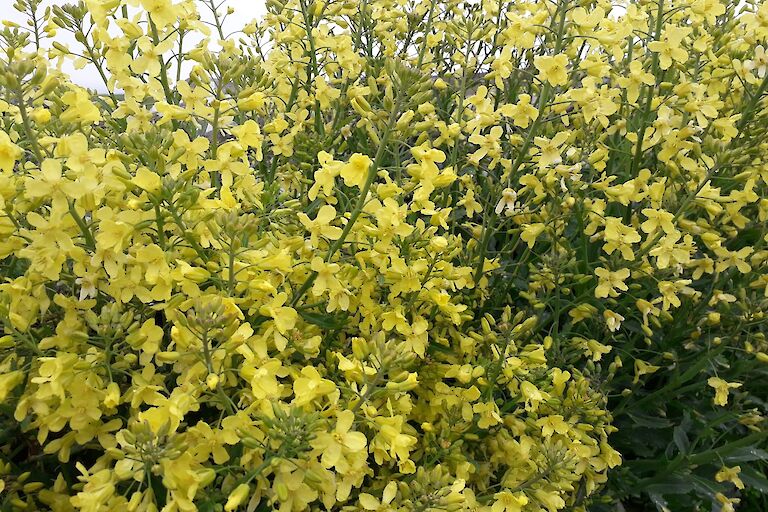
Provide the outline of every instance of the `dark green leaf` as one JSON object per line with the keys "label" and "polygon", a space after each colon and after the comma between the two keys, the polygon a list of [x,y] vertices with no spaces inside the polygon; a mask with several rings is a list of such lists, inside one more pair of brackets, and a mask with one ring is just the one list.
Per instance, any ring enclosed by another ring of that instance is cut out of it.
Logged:
{"label": "dark green leaf", "polygon": [[678,426],[674,428],[673,435],[674,442],[678,449],[680,453],[684,455],[688,453],[690,448],[690,443],[687,435],[682,426]]}
{"label": "dark green leaf", "polygon": [[659,429],[671,427],[674,424],[670,421],[661,417],[634,412],[627,415],[638,425],[650,428]]}
{"label": "dark green leaf", "polygon": [[645,489],[647,493],[660,495],[669,494],[686,494],[692,491],[694,489],[690,475],[684,475],[686,477],[670,475],[664,482],[650,485]]}
{"label": "dark green leaf", "polygon": [[768,460],[768,453],[764,450],[752,447],[745,447],[733,451],[726,456],[723,457],[723,460],[728,463],[739,462],[746,462],[760,460]]}
{"label": "dark green leaf", "polygon": [[316,313],[305,311],[300,311],[299,314],[306,322],[316,325],[324,329],[333,330],[342,328],[346,323],[347,316],[343,316],[323,313]]}
{"label": "dark green leaf", "polygon": [[768,494],[768,479],[765,475],[750,467],[742,467],[741,473],[739,475],[746,487],[761,492],[759,493]]}

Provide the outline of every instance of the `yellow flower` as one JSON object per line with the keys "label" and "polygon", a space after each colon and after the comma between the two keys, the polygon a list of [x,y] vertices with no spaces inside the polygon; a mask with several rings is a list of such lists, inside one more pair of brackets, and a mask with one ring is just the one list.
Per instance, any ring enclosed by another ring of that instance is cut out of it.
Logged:
{"label": "yellow flower", "polygon": [[502,192],[502,196],[497,204],[494,212],[498,215],[502,213],[505,209],[508,216],[513,213],[515,209],[517,197],[517,192],[510,188],[505,188]]}
{"label": "yellow flower", "polygon": [[374,419],[379,431],[372,441],[372,449],[374,457],[378,464],[382,464],[386,460],[398,459],[401,471],[408,473],[414,472],[415,468],[410,460],[410,452],[417,443],[417,438],[403,432],[404,425],[404,421],[403,417],[398,415],[390,418],[380,416]]}
{"label": "yellow flower", "polygon": [[280,334],[286,334],[289,330],[293,329],[298,319],[298,314],[295,309],[283,305],[288,301],[288,293],[282,292],[276,295],[273,300],[259,309],[260,313],[274,319],[275,326]]}
{"label": "yellow flower", "polygon": [[639,242],[641,237],[634,228],[624,225],[619,217],[607,217],[605,220],[605,226],[604,237],[605,243],[603,247],[604,251],[609,255],[618,250],[624,259],[630,261],[634,260],[634,253],[632,248],[632,244]]}
{"label": "yellow flower", "polygon": [[756,76],[761,79],[765,78],[766,74],[768,71],[768,53],[762,45],[757,45],[755,48],[753,58],[743,61],[744,68],[751,72],[754,71]]}
{"label": "yellow flower", "polygon": [[262,161],[263,157],[262,145],[264,140],[258,124],[252,120],[247,120],[245,123],[239,126],[232,128],[231,133],[237,137],[239,143],[246,148],[256,148],[256,161]]}
{"label": "yellow flower", "polygon": [[312,443],[314,448],[321,451],[321,462],[326,469],[334,467],[343,474],[347,474],[352,467],[349,458],[365,452],[367,440],[364,434],[360,432],[350,431],[355,419],[353,411],[345,410],[337,413],[336,425],[332,432],[319,433]]}
{"label": "yellow flower", "polygon": [[543,82],[548,82],[553,86],[567,85],[568,81],[568,74],[567,70],[568,62],[568,57],[564,54],[560,54],[553,56],[539,55],[534,58],[534,65],[539,72],[537,78]]}
{"label": "yellow flower", "polygon": [[599,279],[598,285],[595,289],[595,297],[599,298],[612,297],[618,297],[619,293],[615,290],[627,291],[628,287],[624,282],[630,275],[630,270],[625,268],[615,271],[611,271],[602,267],[595,269],[595,274]]}
{"label": "yellow flower", "polygon": [[266,103],[266,97],[264,93],[260,91],[257,91],[245,97],[238,100],[237,105],[240,110],[246,111],[259,110],[263,108]]}
{"label": "yellow flower", "polygon": [[301,377],[295,379],[293,384],[294,398],[293,403],[298,406],[306,405],[321,397],[331,394],[336,390],[336,386],[332,381],[322,378],[316,368],[309,366],[301,369]]}
{"label": "yellow flower", "polygon": [[496,86],[500,89],[504,88],[503,80],[507,79],[515,68],[512,62],[512,56],[513,46],[504,46],[501,52],[491,63],[492,72],[487,75],[486,78],[494,78]]}
{"label": "yellow flower", "polygon": [[585,353],[589,355],[592,361],[596,362],[602,360],[603,355],[610,353],[612,349],[612,347],[604,345],[600,343],[595,339],[591,339],[586,341],[586,342],[583,346]]}
{"label": "yellow flower", "polygon": [[539,113],[537,108],[530,103],[532,97],[528,94],[522,94],[518,96],[518,104],[506,104],[500,107],[499,111],[503,116],[512,118],[515,125],[522,128],[528,128],[530,122],[535,120],[538,116]]}
{"label": "yellow flower", "polygon": [[322,109],[328,108],[332,102],[336,100],[340,97],[341,93],[339,90],[329,85],[325,79],[321,77],[316,77],[315,81],[316,87],[316,98],[319,102]]}
{"label": "yellow flower", "polygon": [[131,180],[135,185],[144,190],[151,193],[157,192],[161,188],[162,184],[160,176],[145,167],[140,167],[137,171],[135,177]]}
{"label": "yellow flower", "polygon": [[0,131],[0,171],[10,172],[13,170],[15,163],[23,154],[21,148],[12,142],[8,134],[4,131]]}
{"label": "yellow flower", "polygon": [[711,377],[707,380],[707,384],[715,390],[715,396],[713,399],[714,404],[721,406],[727,405],[729,392],[729,389],[736,389],[742,386],[742,383],[730,383],[718,377]]}
{"label": "yellow flower", "polygon": [[386,485],[383,491],[381,501],[369,493],[361,493],[358,498],[360,504],[364,510],[378,512],[389,512],[396,509],[390,505],[397,494],[397,482],[393,480]]}
{"label": "yellow flower", "polygon": [[154,23],[161,29],[177,21],[181,13],[171,0],[140,0],[142,6],[151,16]]}
{"label": "yellow flower", "polygon": [[596,7],[589,13],[582,7],[578,7],[572,10],[571,15],[573,22],[577,25],[581,31],[593,31],[605,17],[605,11],[600,7]]}
{"label": "yellow flower", "polygon": [[751,271],[752,267],[746,260],[747,257],[755,251],[752,247],[747,246],[742,248],[737,251],[730,251],[726,249],[717,247],[714,251],[718,258],[715,267],[716,272],[721,272],[730,267],[736,267],[743,275]]}
{"label": "yellow flower", "polygon": [[656,257],[656,266],[660,269],[668,268],[670,265],[683,264],[687,264],[691,259],[691,254],[695,247],[691,235],[685,235],[683,238],[683,243],[678,243],[681,237],[681,233],[676,231],[671,234],[666,235],[661,239],[656,247],[649,252],[650,255]]}
{"label": "yellow flower", "polygon": [[720,512],[735,512],[737,508],[734,506],[739,504],[741,500],[740,498],[730,498],[726,496],[723,493],[719,492],[715,494],[716,501],[721,503]]}
{"label": "yellow flower", "polygon": [[24,373],[20,369],[6,373],[0,374],[0,403],[4,403],[11,391],[24,381]]}
{"label": "yellow flower", "polygon": [[633,380],[633,384],[637,384],[640,378],[644,375],[652,374],[658,371],[661,368],[658,366],[652,365],[640,359],[635,359],[634,364],[635,376]]}
{"label": "yellow flower", "polygon": [[103,400],[104,406],[109,409],[115,408],[120,402],[120,389],[117,383],[111,381],[107,388],[105,396]]}
{"label": "yellow flower", "polygon": [[573,323],[575,324],[581,321],[593,317],[597,312],[597,308],[591,304],[583,303],[576,306],[569,311],[569,316],[573,317]]}
{"label": "yellow flower", "polygon": [[650,208],[642,209],[642,213],[648,218],[641,226],[641,228],[645,233],[652,234],[658,229],[660,228],[667,234],[677,232],[673,223],[674,217],[672,213],[662,210],[658,210]]}
{"label": "yellow flower", "polygon": [[475,198],[475,192],[470,189],[466,193],[462,199],[458,201],[457,206],[464,206],[467,218],[472,218],[478,213],[483,211],[482,204],[478,202]]}
{"label": "yellow flower", "polygon": [[102,121],[101,111],[91,102],[87,92],[84,89],[78,88],[64,93],[61,98],[62,102],[69,107],[60,115],[60,120],[65,123],[92,124]]}
{"label": "yellow flower", "polygon": [[745,487],[743,482],[738,476],[741,471],[740,466],[728,467],[724,466],[715,474],[715,480],[718,482],[723,482],[727,481],[731,482],[739,489],[744,489]]}
{"label": "yellow flower", "polygon": [[621,324],[625,319],[622,315],[610,310],[604,310],[603,315],[604,319],[608,328],[611,332],[615,332],[620,328]]}
{"label": "yellow flower", "polygon": [[350,157],[348,162],[340,170],[340,174],[347,186],[356,186],[362,188],[368,178],[368,172],[372,162],[368,156],[356,153]]}
{"label": "yellow flower", "polygon": [[282,362],[278,359],[270,359],[257,364],[248,362],[241,370],[241,375],[250,382],[252,394],[258,400],[274,400],[278,399],[284,386],[278,381],[278,377],[286,377],[286,372],[282,367]]}
{"label": "yellow flower", "polygon": [[695,290],[687,286],[693,281],[686,279],[681,279],[674,282],[666,281],[666,280],[658,282],[658,288],[662,295],[662,308],[665,312],[671,308],[669,307],[680,307],[681,303],[678,293],[681,293],[687,295],[695,295]]}
{"label": "yellow flower", "polygon": [[308,193],[309,200],[315,200],[321,190],[325,197],[330,197],[333,193],[335,185],[335,179],[340,173],[345,164],[341,162],[334,160],[332,155],[324,151],[320,151],[317,156],[318,160],[321,165],[320,169],[314,172],[314,177],[315,181]]}
{"label": "yellow flower", "polygon": [[[714,345],[762,365],[767,359],[760,299],[768,290],[766,238],[768,169],[763,138],[768,6],[729,8],[720,0],[662,5],[631,1],[620,15],[608,13],[608,2],[415,3],[373,0],[362,19],[352,2],[272,2],[268,15],[238,31],[227,3],[186,0],[87,0],[56,23],[86,25],[69,49],[50,41],[55,25],[41,9],[41,43],[12,49],[0,107],[0,317],[0,399],[15,413],[0,422],[59,461],[66,478],[42,474],[53,465],[38,457],[0,464],[10,505],[37,510],[192,512],[198,509],[350,510],[393,511],[416,506],[484,512],[555,512],[596,498],[622,456],[607,443],[614,428],[606,396],[646,386],[649,393],[691,362],[652,345],[672,327],[680,328],[680,352]],[[42,55],[93,71],[107,90],[97,93],[79,88]],[[758,430],[760,419],[754,411],[734,410],[732,424]],[[740,486],[739,468],[723,468],[714,477],[720,487]],[[715,403],[725,403],[736,384],[713,379]],[[727,379],[747,383],[749,364],[731,366]],[[88,448],[88,468],[68,460],[78,447]],[[737,501],[718,494],[715,499],[730,511]],[[24,481],[22,469],[46,482]]]}
{"label": "yellow flower", "polygon": [[651,51],[659,54],[659,62],[661,69],[665,70],[671,67],[673,61],[682,62],[686,61],[688,57],[688,53],[682,46],[682,42],[687,36],[691,29],[690,27],[679,27],[668,24],[664,28],[660,40],[649,42],[648,47]]}
{"label": "yellow flower", "polygon": [[534,411],[538,409],[540,403],[549,398],[548,393],[544,392],[539,389],[532,383],[528,381],[523,381],[520,385],[520,392],[525,400],[525,409]]}
{"label": "yellow flower", "polygon": [[55,209],[67,207],[67,198],[77,198],[81,196],[84,191],[82,186],[65,178],[62,174],[62,166],[60,161],[55,159],[45,159],[42,163],[39,172],[32,175],[26,179],[27,196],[31,198],[50,198]]}
{"label": "yellow flower", "polygon": [[298,217],[300,221],[311,234],[311,245],[316,246],[318,241],[318,237],[322,236],[331,240],[336,240],[342,235],[342,228],[329,225],[336,217],[336,211],[334,207],[330,205],[323,205],[319,210],[314,220],[310,219],[307,215],[302,212],[298,213]]}
{"label": "yellow flower", "polygon": [[226,503],[224,507],[225,512],[232,512],[236,510],[247,499],[250,492],[250,488],[248,484],[242,483],[235,488],[229,495]]}
{"label": "yellow flower", "polygon": [[521,492],[514,494],[509,491],[502,491],[494,495],[495,500],[491,508],[491,512],[522,512],[524,506],[528,504],[529,500],[525,494]]}
{"label": "yellow flower", "polygon": [[527,243],[529,248],[533,247],[539,235],[545,231],[546,225],[542,223],[536,223],[532,224],[525,225],[521,234],[520,237],[523,241]]}
{"label": "yellow flower", "polygon": [[633,60],[629,66],[629,72],[627,76],[619,77],[618,82],[627,92],[627,100],[631,103],[635,103],[638,99],[642,85],[652,86],[655,85],[655,78],[653,74],[643,70],[643,63],[639,60]]}
{"label": "yellow flower", "polygon": [[543,437],[551,437],[555,432],[558,434],[567,434],[570,428],[567,422],[565,422],[563,416],[555,414],[556,415],[549,415],[539,419],[536,422],[537,426],[541,427]]}
{"label": "yellow flower", "polygon": [[310,267],[317,275],[312,288],[312,295],[319,296],[328,291],[332,293],[341,289],[342,286],[336,277],[341,267],[335,263],[326,263],[321,257],[314,257],[310,263]]}
{"label": "yellow flower", "polygon": [[562,162],[561,153],[561,147],[570,136],[570,132],[566,131],[560,131],[551,140],[543,137],[535,137],[534,140],[535,145],[540,148],[540,154],[538,160],[539,169],[543,169],[552,165],[560,164]]}

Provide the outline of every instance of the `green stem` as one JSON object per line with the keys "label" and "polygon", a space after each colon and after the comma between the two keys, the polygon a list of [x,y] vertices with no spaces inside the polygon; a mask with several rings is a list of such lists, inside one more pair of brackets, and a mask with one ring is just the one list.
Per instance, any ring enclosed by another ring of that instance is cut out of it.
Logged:
{"label": "green stem", "polygon": [[22,123],[28,138],[33,153],[38,161],[38,164],[42,164],[43,159],[43,155],[37,140],[37,136],[33,133],[32,126],[27,111],[26,103],[23,96],[23,91],[20,86],[17,93],[19,111],[22,119]]}
{"label": "green stem", "polygon": [[[118,105],[118,101],[116,97],[112,91],[110,87],[108,79],[105,73],[97,59],[93,49],[87,42],[82,42],[83,45],[88,53],[92,63],[97,70],[105,86],[106,90],[108,94],[112,100],[115,107]],[[82,41],[86,41],[84,36]]]}
{"label": "green stem", "polygon": [[[307,81],[306,85],[307,93],[311,93],[311,83],[313,77],[319,77],[319,69],[317,59],[316,44],[312,33],[314,26],[312,21],[305,1],[301,0],[302,12],[305,24],[305,31],[310,48],[309,59],[310,57],[307,73]],[[315,110],[314,117],[316,130],[321,137],[324,137],[324,132],[319,101],[315,99]]]}
{"label": "green stem", "polygon": [[[649,115],[650,115],[653,98],[653,94],[657,85],[647,85],[646,96],[641,121],[636,133],[636,150],[631,164],[629,178],[635,178],[643,152],[643,143]],[[655,31],[654,41],[658,41],[661,36],[663,17],[663,0],[659,0]],[[654,52],[652,62],[653,75],[655,79],[658,72],[659,57],[659,53]],[[661,77],[663,80],[663,71]]]}
{"label": "green stem", "polygon": [[[165,96],[166,100],[168,104],[174,104],[173,100],[173,96],[169,85],[167,67],[162,55],[158,55],[158,59],[161,67],[160,80]],[[150,16],[148,16],[149,25],[150,25],[153,44],[156,48],[160,43],[159,34],[156,26]],[[174,128],[175,130],[175,123]]]}
{"label": "green stem", "polygon": [[235,263],[235,255],[236,251],[234,247],[234,238],[230,239],[228,270],[228,284],[229,294],[231,297],[234,293],[235,287],[235,271],[234,267]]}
{"label": "green stem", "polygon": [[220,18],[219,18],[217,10],[213,0],[209,0],[208,5],[211,10],[214,17],[215,25],[217,29],[218,34],[221,40],[224,40],[225,38]]}
{"label": "green stem", "polygon": [[96,246],[94,238],[90,230],[83,219],[76,210],[74,202],[70,200],[69,205],[69,212],[72,217],[75,221],[79,228],[82,233],[86,243],[86,247],[92,251],[94,251]]}
{"label": "green stem", "polygon": [[197,242],[192,236],[190,230],[188,230],[173,204],[168,204],[168,210],[173,218],[178,227],[182,232],[182,238],[188,242],[192,248],[204,262],[209,261],[203,250]]}
{"label": "green stem", "polygon": [[164,220],[162,214],[160,210],[160,206],[158,202],[154,202],[154,209],[156,217],[157,228],[158,238],[158,245],[165,250],[165,243]]}

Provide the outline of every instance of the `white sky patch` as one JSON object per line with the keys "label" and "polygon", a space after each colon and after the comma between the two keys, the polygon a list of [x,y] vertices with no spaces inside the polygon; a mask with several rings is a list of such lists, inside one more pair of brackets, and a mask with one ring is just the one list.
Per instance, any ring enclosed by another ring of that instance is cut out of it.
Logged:
{"label": "white sky patch", "polygon": [[[216,4],[222,4],[218,12],[223,12],[228,7],[235,9],[235,13],[227,17],[224,23],[224,31],[225,35],[239,30],[253,19],[262,17],[265,12],[265,0],[216,0]],[[106,91],[105,85],[92,65],[89,65],[82,69],[75,69],[72,61],[68,60],[62,67],[63,71],[69,75],[73,81],[79,85],[102,92]],[[0,0],[0,20],[9,20],[24,26],[28,17],[13,8],[13,2],[9,0]],[[56,35],[55,40],[67,46],[74,51],[79,50],[80,46],[75,40],[73,34],[60,28]],[[205,21],[212,21],[213,17],[209,8],[202,2],[198,1],[198,10]],[[42,13],[46,6],[61,5],[75,2],[72,0],[44,0],[40,8]],[[191,49],[196,42],[190,40],[186,48]],[[238,38],[243,34],[234,34],[232,38]],[[45,47],[49,47],[52,41],[46,41]]]}

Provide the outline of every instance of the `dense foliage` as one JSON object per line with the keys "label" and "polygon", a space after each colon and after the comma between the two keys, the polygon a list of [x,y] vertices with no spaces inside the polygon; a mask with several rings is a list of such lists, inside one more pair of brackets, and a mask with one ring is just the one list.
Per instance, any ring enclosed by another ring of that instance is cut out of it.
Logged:
{"label": "dense foliage", "polygon": [[[766,505],[768,330],[768,3],[660,0],[612,4],[606,1],[268,1],[266,16],[229,35],[233,11],[213,0],[86,0],[49,9],[38,0],[15,0],[28,25],[4,24],[0,45],[0,510],[103,511],[324,510],[546,512],[562,510],[758,510]],[[103,93],[83,89],[59,70],[68,59],[104,80]],[[71,32],[78,45],[64,46],[60,33]]]}

